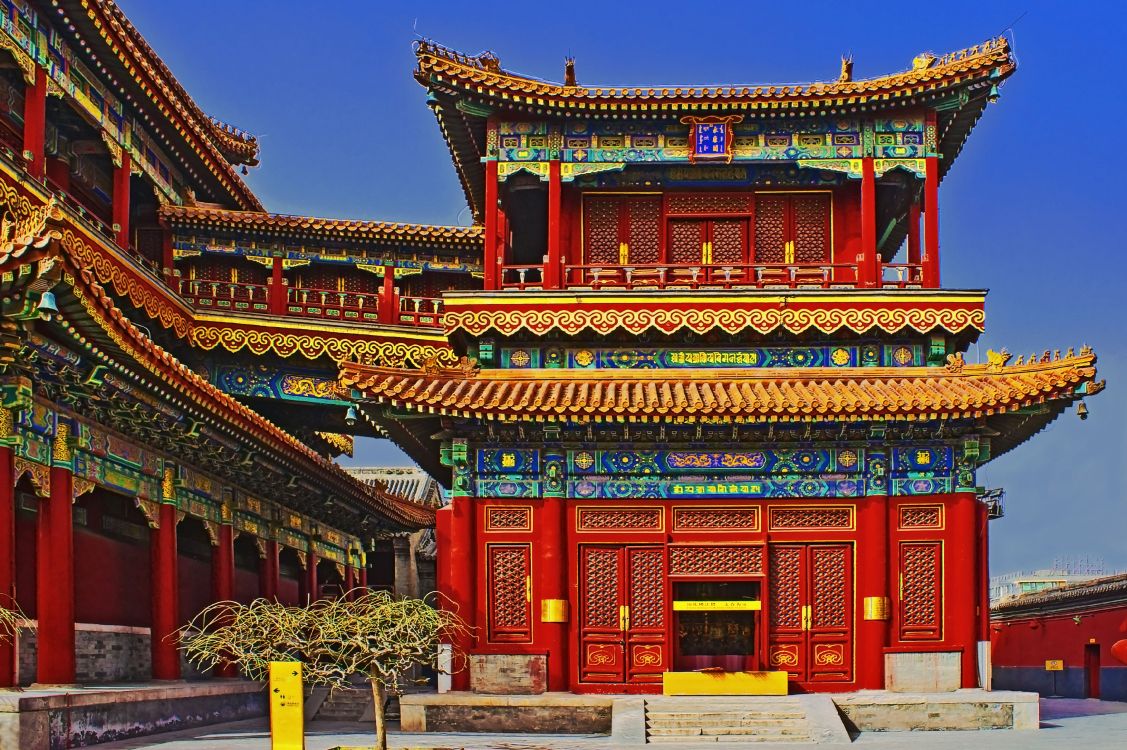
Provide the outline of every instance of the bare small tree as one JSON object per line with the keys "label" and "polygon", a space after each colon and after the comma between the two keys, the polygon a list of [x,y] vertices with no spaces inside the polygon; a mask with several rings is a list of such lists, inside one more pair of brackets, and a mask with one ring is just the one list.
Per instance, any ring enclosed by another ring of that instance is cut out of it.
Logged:
{"label": "bare small tree", "polygon": [[319,600],[305,607],[290,607],[260,598],[248,605],[221,601],[204,609],[180,632],[181,646],[190,662],[202,668],[231,664],[236,665],[251,679],[266,680],[271,661],[300,661],[302,665],[305,683],[343,689],[352,675],[363,674],[370,682],[373,693],[377,749],[386,750],[385,697],[399,692],[412,669],[422,664],[438,669],[438,647],[440,640],[452,640],[467,627],[453,612],[436,609],[428,599],[398,598],[386,592],[358,590],[342,598]]}

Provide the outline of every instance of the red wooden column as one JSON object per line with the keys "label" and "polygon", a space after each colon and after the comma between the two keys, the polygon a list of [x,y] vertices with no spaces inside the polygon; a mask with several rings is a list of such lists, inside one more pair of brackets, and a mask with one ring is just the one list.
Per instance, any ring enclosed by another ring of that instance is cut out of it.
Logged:
{"label": "red wooden column", "polygon": [[878,273],[876,211],[874,161],[872,157],[863,157],[862,162],[861,208],[861,254],[858,272],[859,285],[863,287],[874,287],[878,285]]}
{"label": "red wooden column", "polygon": [[361,551],[360,558],[360,566],[358,570],[358,587],[363,591],[360,593],[367,593],[368,587],[368,573],[366,555]]}
{"label": "red wooden column", "polygon": [[486,164],[485,177],[484,236],[483,240],[484,288],[489,291],[499,288],[498,271],[499,260],[497,239],[499,234],[498,209],[498,162],[494,159],[490,159]]}
{"label": "red wooden column", "polygon": [[114,167],[112,179],[113,192],[112,207],[112,222],[115,228],[115,242],[122,249],[129,249],[130,188],[131,166],[131,156],[128,150],[122,148],[120,164]]}
{"label": "red wooden column", "polygon": [[285,315],[288,306],[287,289],[283,274],[283,260],[279,257],[273,257],[268,293],[268,313],[275,315]]}
{"label": "red wooden column", "polygon": [[318,556],[311,548],[307,553],[305,574],[304,578],[305,582],[305,597],[301,604],[303,606],[320,598],[317,571]]}
{"label": "red wooden column", "polygon": [[279,584],[279,546],[276,540],[268,540],[265,545],[266,553],[260,564],[260,581],[259,588],[261,597],[270,600],[277,599]]}
{"label": "red wooden column", "polygon": [[548,206],[547,217],[547,248],[546,265],[543,284],[545,289],[557,289],[561,287],[561,262],[562,258],[561,241],[561,198],[562,190],[560,168],[560,161],[556,159],[549,162]]}
{"label": "red wooden column", "polygon": [[857,687],[864,689],[884,689],[884,650],[890,643],[891,620],[889,572],[890,568],[889,521],[890,504],[886,496],[869,496],[860,504],[858,514],[859,543],[857,581],[859,606],[856,662],[858,666]]}
{"label": "red wooden column", "polygon": [[393,324],[398,322],[398,305],[394,277],[394,266],[389,265],[384,267],[382,290],[380,297],[380,307],[378,314],[380,321],[386,324]]}
{"label": "red wooden column", "polygon": [[180,666],[177,640],[172,635],[181,624],[179,620],[177,528],[177,508],[175,504],[175,470],[170,466],[166,466],[162,488],[162,496],[159,511],[159,526],[150,532],[151,578],[151,623],[150,642],[152,662],[152,678],[158,680],[175,680],[180,678]]}
{"label": "red wooden column", "polygon": [[356,586],[355,577],[355,568],[350,564],[345,566],[344,589],[346,593],[346,599],[350,601],[354,598],[352,591]]}
{"label": "red wooden column", "polygon": [[52,465],[50,471],[50,493],[46,502],[40,503],[37,533],[37,613],[38,625],[37,682],[43,684],[73,684],[76,678],[73,526],[73,456],[70,441],[70,424],[59,422],[52,446]]}
{"label": "red wooden column", "polygon": [[[445,539],[437,545],[439,570],[446,571],[446,586],[439,589],[450,600],[450,607],[472,628],[477,625],[475,615],[477,608],[476,587],[475,520],[476,506],[473,498],[463,496],[453,498],[446,524],[448,531]],[[468,634],[462,634],[452,642],[455,653],[454,664],[465,667],[452,675],[452,690],[469,690],[469,675],[466,657],[476,644],[475,630]]]}
{"label": "red wooden column", "polygon": [[[14,438],[14,416],[12,411],[0,407],[0,606],[11,607],[15,602],[15,531],[15,493],[14,458],[11,443]],[[16,686],[16,669],[15,648],[13,642],[0,642],[0,688]]]}
{"label": "red wooden column", "polygon": [[[568,602],[568,557],[566,545],[566,499],[561,497],[545,497],[541,508],[540,533],[537,543],[539,557],[542,562],[540,580],[540,600]],[[568,616],[561,622],[544,622],[542,611],[540,627],[542,649],[548,654],[548,691],[567,692],[569,684]],[[538,613],[534,607],[534,617]]]}
{"label": "red wooden column", "polygon": [[25,91],[23,143],[25,156],[28,160],[27,171],[33,178],[42,179],[45,175],[45,142],[47,82],[45,69],[37,65],[35,69],[35,84],[27,87]]}
{"label": "red wooden column", "polygon": [[923,266],[923,286],[929,288],[938,288],[940,284],[938,221],[938,185],[939,181],[937,157],[926,157],[925,162],[924,210],[924,252],[922,260]]}
{"label": "red wooden column", "polygon": [[977,634],[978,630],[977,601],[978,574],[976,564],[978,554],[977,535],[977,498],[973,492],[952,494],[949,506],[951,529],[951,540],[944,548],[947,569],[944,590],[947,637],[951,643],[962,647],[962,688],[972,688],[977,686]]}
{"label": "red wooden column", "polygon": [[[219,525],[217,543],[212,547],[211,568],[211,598],[213,602],[222,601],[229,601],[234,599],[234,552],[233,548],[234,536],[232,526],[224,523]],[[216,675],[222,677],[237,677],[237,671],[232,665],[225,665],[216,668]]]}

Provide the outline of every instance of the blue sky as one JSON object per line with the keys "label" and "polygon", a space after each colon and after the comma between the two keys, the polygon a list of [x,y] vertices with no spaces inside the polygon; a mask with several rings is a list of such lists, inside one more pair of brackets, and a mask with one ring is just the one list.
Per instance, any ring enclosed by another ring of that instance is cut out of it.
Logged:
{"label": "blue sky", "polygon": [[[247,178],[270,211],[436,223],[467,223],[469,212],[422,87],[413,80],[412,41],[417,33],[469,54],[492,48],[507,69],[561,81],[565,54],[575,55],[578,80],[590,84],[736,84],[802,82],[836,78],[841,53],[853,54],[856,78],[904,70],[921,50],[940,53],[976,44],[1012,25],[1019,69],[986,112],[941,188],[941,258],[945,287],[990,289],[981,353],[1003,347],[1020,354],[1092,344],[1109,389],[1089,402],[1091,417],[1082,424],[1071,411],[1025,445],[985,467],[979,483],[1007,488],[1007,517],[991,525],[993,572],[1049,566],[1058,557],[1103,559],[1108,568],[1127,569],[1127,498],[1120,470],[1127,464],[1127,337],[1124,333],[1127,260],[1125,244],[1127,99],[1120,90],[1122,30],[1127,27],[1127,5],[1116,2],[1073,3],[1016,1],[891,4],[884,2],[722,3],[710,18],[707,4],[686,2],[598,3],[312,3],[287,0],[196,0],[190,3],[118,0],[125,11],[206,112],[260,135],[263,163]],[[360,448],[360,463],[404,462],[403,454],[373,442]]]}

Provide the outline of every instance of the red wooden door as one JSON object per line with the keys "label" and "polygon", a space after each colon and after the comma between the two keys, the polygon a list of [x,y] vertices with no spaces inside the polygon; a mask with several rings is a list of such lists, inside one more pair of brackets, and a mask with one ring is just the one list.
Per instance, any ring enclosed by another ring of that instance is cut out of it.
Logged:
{"label": "red wooden door", "polygon": [[584,238],[584,264],[591,265],[657,264],[662,260],[661,221],[662,199],[656,195],[609,195],[585,195],[583,220]]}
{"label": "red wooden door", "polygon": [[811,193],[760,193],[756,199],[754,259],[759,263],[812,264],[827,263],[830,258],[830,197],[828,193],[815,192]]}
{"label": "red wooden door", "polygon": [[708,237],[709,221],[700,219],[672,219],[668,222],[667,261],[670,265],[687,266],[699,266],[704,264]]}
{"label": "red wooden door", "polygon": [[615,683],[658,682],[668,667],[668,650],[665,643],[666,623],[665,566],[663,547],[584,545],[580,551],[580,603],[581,617],[579,626],[580,678],[584,682]]}
{"label": "red wooden door", "polygon": [[849,544],[791,544],[770,547],[770,630],[767,662],[771,669],[786,670],[795,681],[848,681],[852,678],[852,548]]}
{"label": "red wooden door", "polygon": [[1085,686],[1086,697],[1090,699],[1099,699],[1101,691],[1100,688],[1100,644],[1090,643],[1085,645],[1084,654]]}

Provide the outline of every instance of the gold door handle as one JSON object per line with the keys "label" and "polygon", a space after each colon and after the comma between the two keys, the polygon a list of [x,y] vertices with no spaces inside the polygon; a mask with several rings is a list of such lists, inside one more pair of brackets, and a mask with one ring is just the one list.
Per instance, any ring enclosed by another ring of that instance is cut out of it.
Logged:
{"label": "gold door handle", "polygon": [[526,577],[526,601],[531,603],[532,599],[532,580],[530,575]]}
{"label": "gold door handle", "polygon": [[629,607],[626,605],[620,605],[619,610],[619,629],[624,632],[629,629]]}
{"label": "gold door handle", "polygon": [[789,240],[785,242],[784,257],[785,264],[793,264],[795,261],[795,244],[793,240]]}
{"label": "gold door handle", "polygon": [[801,630],[806,631],[811,630],[812,616],[812,609],[811,605],[804,605],[801,610]]}
{"label": "gold door handle", "polygon": [[623,265],[629,262],[629,247],[627,242],[620,242],[619,247],[619,263]]}

